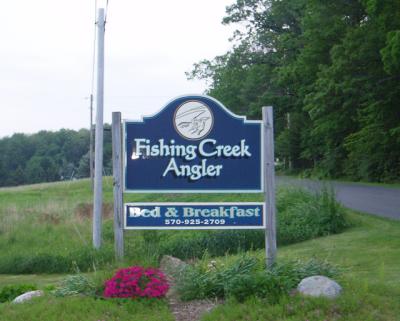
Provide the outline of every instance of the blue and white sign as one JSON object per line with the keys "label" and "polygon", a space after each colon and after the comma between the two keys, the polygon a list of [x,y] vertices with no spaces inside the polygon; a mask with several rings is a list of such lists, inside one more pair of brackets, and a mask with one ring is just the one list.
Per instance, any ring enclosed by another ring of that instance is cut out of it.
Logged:
{"label": "blue and white sign", "polygon": [[170,102],[157,114],[139,121],[125,120],[124,125],[124,192],[166,193],[187,192],[207,193],[214,192],[263,192],[263,182],[262,121],[249,121],[244,117],[233,114],[220,103],[211,97],[199,95],[179,97]]}
{"label": "blue and white sign", "polygon": [[125,229],[261,229],[265,228],[265,212],[264,203],[127,203],[125,206]]}

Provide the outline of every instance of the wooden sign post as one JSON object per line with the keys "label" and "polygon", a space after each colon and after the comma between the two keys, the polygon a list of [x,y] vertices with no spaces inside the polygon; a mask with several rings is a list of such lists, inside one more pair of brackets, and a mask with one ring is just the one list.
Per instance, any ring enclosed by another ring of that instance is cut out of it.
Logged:
{"label": "wooden sign post", "polygon": [[122,183],[123,185],[122,176],[122,164],[123,160],[122,155],[123,155],[122,146],[122,141],[121,112],[112,112],[112,148],[113,170],[113,184],[114,206],[114,229],[115,251],[116,256],[117,260],[122,259],[124,255],[123,216],[123,196]]}
{"label": "wooden sign post", "polygon": [[263,122],[264,142],[264,160],[265,164],[264,169],[264,188],[266,212],[267,212],[266,221],[266,231],[265,235],[266,251],[266,261],[267,267],[271,267],[275,261],[277,249],[276,238],[276,215],[275,192],[274,148],[273,117],[273,107],[262,107]]}

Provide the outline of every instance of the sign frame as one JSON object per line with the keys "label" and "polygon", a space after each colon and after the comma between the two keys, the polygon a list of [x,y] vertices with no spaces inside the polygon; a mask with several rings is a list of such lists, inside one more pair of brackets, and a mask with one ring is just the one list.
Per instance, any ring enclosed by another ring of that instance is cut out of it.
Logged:
{"label": "sign frame", "polygon": [[[216,203],[208,202],[132,202],[128,203],[124,203],[124,207],[123,211],[124,215],[124,224],[123,226],[124,230],[222,230],[220,229],[229,230],[234,230],[238,229],[243,230],[265,230],[267,217],[266,212],[266,206],[265,202],[220,202]],[[143,226],[131,227],[127,226],[127,216],[126,209],[128,205],[147,206],[215,206],[227,206],[231,205],[234,206],[261,206],[263,209],[262,221],[262,225],[253,226],[249,225],[237,226],[225,226],[221,225],[207,226],[202,225],[190,226],[181,225],[171,226]]]}
{"label": "sign frame", "polygon": [[[236,115],[227,108],[220,102],[212,97],[206,95],[194,94],[190,95],[183,95],[173,98],[158,111],[150,116],[142,116],[140,120],[122,119],[122,139],[123,177],[122,175],[123,183],[123,193],[132,193],[136,194],[141,193],[149,193],[170,194],[177,193],[192,194],[197,193],[201,194],[216,193],[263,193],[265,189],[265,184],[264,180],[265,174],[265,168],[264,163],[265,153],[264,149],[265,147],[263,129],[263,120],[247,120],[247,116]],[[225,113],[233,119],[240,120],[245,124],[258,124],[260,128],[259,132],[260,152],[260,165],[259,189],[202,189],[127,189],[126,184],[127,160],[127,149],[126,142],[127,138],[126,127],[126,123],[134,123],[143,124],[146,119],[154,119],[173,102],[180,98],[195,97],[208,99],[220,106]]]}
{"label": "sign frame", "polygon": [[[264,205],[265,243],[266,265],[268,269],[274,264],[277,254],[276,223],[275,184],[274,131],[273,106],[264,106],[262,109],[262,121],[249,121],[252,122],[261,122],[261,160],[262,166],[260,170],[261,178],[261,191],[264,195]],[[125,147],[121,148],[125,143],[125,133],[122,127],[121,116],[120,112],[112,112],[113,168],[114,216],[114,241],[116,260],[122,260],[124,255],[124,215],[123,192],[130,192],[124,190],[125,180],[123,177],[125,157],[121,156],[125,154]],[[227,112],[237,118],[246,121],[246,117],[233,114],[217,101]],[[212,228],[208,227],[204,229],[220,229],[219,225],[217,228]],[[147,227],[143,229],[151,230],[156,229]],[[163,193],[178,193],[175,189],[175,191]],[[215,100],[212,97],[204,96],[210,99]],[[252,193],[256,191],[245,191],[248,193]],[[218,190],[219,194],[224,191]],[[227,191],[233,193],[238,191]],[[202,193],[196,190],[195,193]],[[156,203],[151,203],[152,207]],[[257,202],[247,202],[250,203],[259,203]],[[203,95],[194,95],[198,97]],[[180,97],[187,97],[187,95]]]}

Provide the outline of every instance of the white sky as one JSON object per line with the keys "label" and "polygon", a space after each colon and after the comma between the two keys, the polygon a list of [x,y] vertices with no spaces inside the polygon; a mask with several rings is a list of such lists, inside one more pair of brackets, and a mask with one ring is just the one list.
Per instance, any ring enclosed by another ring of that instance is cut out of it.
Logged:
{"label": "white sky", "polygon": [[[94,0],[9,0],[1,0],[0,19],[0,137],[9,136],[16,132],[33,133],[42,130],[57,130],[61,128],[77,129],[89,126],[89,102],[86,98],[90,95],[94,29]],[[203,93],[206,87],[203,82],[186,80],[185,71],[190,71],[193,63],[225,53],[231,46],[228,40],[234,28],[221,25],[221,21],[225,14],[225,7],[235,0],[140,0],[109,0],[105,45],[105,90],[104,121],[110,123],[112,111],[122,111],[122,118],[137,119],[144,115],[151,115],[160,109],[171,99],[182,94]]]}

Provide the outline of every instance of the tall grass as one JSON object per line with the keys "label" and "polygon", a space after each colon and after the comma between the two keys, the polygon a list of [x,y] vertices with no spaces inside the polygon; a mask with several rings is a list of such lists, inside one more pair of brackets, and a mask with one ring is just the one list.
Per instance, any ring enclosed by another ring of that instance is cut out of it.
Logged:
{"label": "tall grass", "polygon": [[267,298],[269,302],[279,302],[281,298],[288,295],[290,291],[296,288],[299,283],[303,278],[315,275],[324,275],[330,277],[337,276],[339,271],[336,267],[322,261],[318,261],[314,259],[302,262],[277,262],[271,267],[266,270],[265,261],[245,253],[228,263],[227,260],[223,261],[212,261],[204,266],[204,259],[199,263],[193,266],[186,267],[178,278],[178,290],[183,300],[188,300],[210,298],[233,298],[241,302],[245,301],[248,298],[254,296],[261,298]]}
{"label": "tall grass", "polygon": [[[349,213],[350,218],[358,224],[341,233],[292,245],[280,247],[278,251],[278,262],[289,260],[303,260],[316,259],[329,262],[340,267],[341,276],[335,276],[335,280],[344,288],[341,296],[336,299],[312,298],[292,293],[288,296],[283,296],[278,303],[272,302],[267,298],[261,298],[247,297],[244,303],[228,300],[225,304],[215,308],[210,314],[203,316],[202,321],[210,320],[214,321],[241,320],[255,321],[260,320],[268,320],[272,321],[281,320],[299,321],[310,320],[323,321],[327,320],[364,321],[399,321],[400,312],[400,222],[372,216],[365,214]],[[265,252],[261,250],[254,253],[261,259],[265,259]],[[225,258],[217,258],[217,266],[225,262]],[[318,274],[317,270],[311,267],[312,274]],[[228,260],[234,260],[235,256],[230,256]],[[239,290],[239,294],[245,293]]]}
{"label": "tall grass", "polygon": [[[277,197],[277,240],[279,246],[296,243],[318,237],[341,232],[349,225],[346,216],[346,211],[335,199],[334,192],[326,188],[316,195],[302,189],[285,187],[278,190]],[[228,253],[233,254],[243,251],[259,249],[265,247],[265,232],[261,230],[221,230],[217,231],[203,231],[195,233],[186,231],[180,231],[172,233],[166,232],[159,232],[157,237],[152,236],[148,242],[155,242],[162,254],[169,254],[184,259],[201,257],[206,253],[211,256],[222,256]]]}
{"label": "tall grass", "polygon": [[[89,180],[50,184],[43,184],[0,190],[0,273],[62,273],[71,271],[77,266],[82,271],[88,271],[109,264],[113,264],[114,251],[113,245],[112,198],[112,181],[107,178],[104,182],[105,216],[103,220],[103,245],[100,251],[92,250],[91,215],[91,200],[92,194]],[[126,264],[156,265],[161,254],[170,254],[182,258],[202,257],[206,251],[212,256],[219,256],[244,250],[261,248],[265,245],[263,231],[243,231],[221,230],[219,231],[176,231],[172,232],[138,231],[126,232],[125,242],[126,252]],[[296,242],[322,235],[339,232],[345,227],[344,210],[335,202],[331,193],[325,191],[320,195],[313,195],[299,189],[279,189],[278,194],[278,241],[280,245]],[[126,201],[199,201],[203,200],[214,201],[261,201],[262,195],[257,194],[197,195],[189,194],[162,195],[156,194],[126,195]]]}

